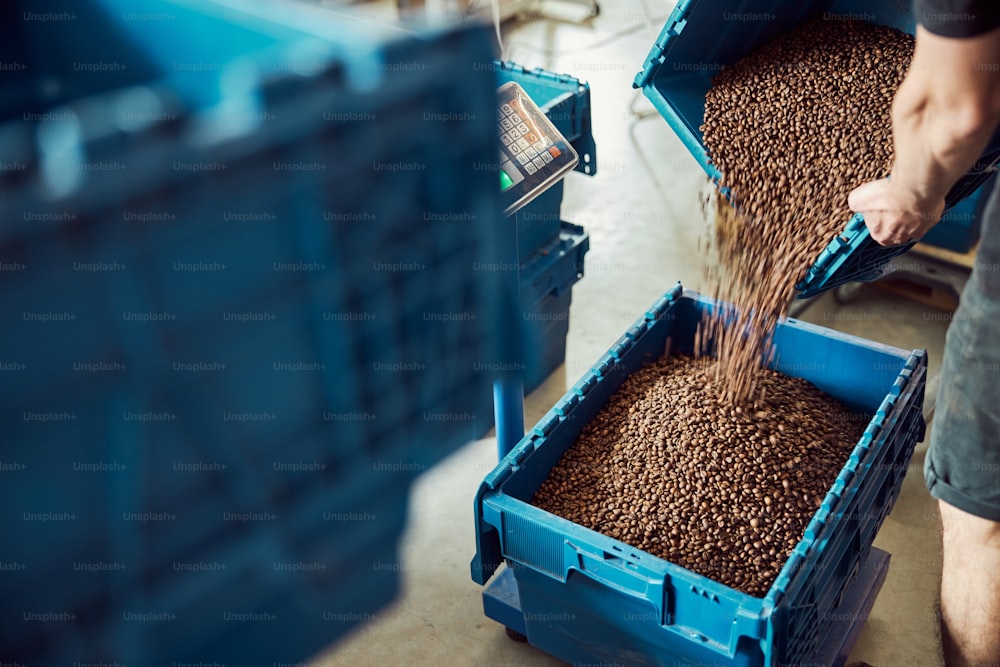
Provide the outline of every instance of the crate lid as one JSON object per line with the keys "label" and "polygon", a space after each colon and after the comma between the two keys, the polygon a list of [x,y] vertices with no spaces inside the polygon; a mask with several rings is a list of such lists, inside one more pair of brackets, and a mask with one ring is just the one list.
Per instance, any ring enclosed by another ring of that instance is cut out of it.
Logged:
{"label": "crate lid", "polygon": [[[845,14],[914,34],[914,18],[909,8],[890,1],[860,4],[854,0],[839,0],[832,3],[793,3],[776,0],[760,3],[752,14],[735,20],[730,6],[721,0],[681,0],[669,17],[634,80],[633,87],[640,88],[710,178],[718,182],[720,174],[711,162],[700,129],[704,119],[705,100],[713,76],[763,43],[821,14]],[[807,298],[851,281],[871,282],[885,273],[891,259],[907,251],[913,243],[884,248],[871,238],[861,215],[857,214],[845,222],[844,230],[834,237],[795,286],[799,298]],[[995,171],[1000,155],[1000,134],[999,130],[993,136],[978,163],[956,183],[946,197],[946,211],[972,193]]]}

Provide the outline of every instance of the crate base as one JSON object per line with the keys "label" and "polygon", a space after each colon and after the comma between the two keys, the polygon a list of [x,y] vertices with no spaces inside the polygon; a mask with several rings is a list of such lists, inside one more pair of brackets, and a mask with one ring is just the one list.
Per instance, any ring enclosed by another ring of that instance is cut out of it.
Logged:
{"label": "crate base", "polygon": [[[827,624],[827,633],[809,664],[826,665],[837,667],[844,665],[860,634],[886,578],[890,557],[888,552],[872,547],[869,556],[859,570],[856,580],[846,591],[841,605],[835,614],[836,618]],[[503,568],[483,591],[484,614],[520,636],[524,636],[527,632],[516,581],[510,568]]]}

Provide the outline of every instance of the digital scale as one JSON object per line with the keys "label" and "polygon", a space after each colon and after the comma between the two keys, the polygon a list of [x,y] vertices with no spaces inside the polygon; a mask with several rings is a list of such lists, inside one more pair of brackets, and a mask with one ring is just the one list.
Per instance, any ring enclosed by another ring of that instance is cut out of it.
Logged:
{"label": "digital scale", "polygon": [[556,129],[537,105],[516,82],[508,82],[497,89],[498,101],[497,116],[500,141],[500,165],[499,176],[505,215],[512,214],[550,187],[578,164],[578,154],[560,132]]}

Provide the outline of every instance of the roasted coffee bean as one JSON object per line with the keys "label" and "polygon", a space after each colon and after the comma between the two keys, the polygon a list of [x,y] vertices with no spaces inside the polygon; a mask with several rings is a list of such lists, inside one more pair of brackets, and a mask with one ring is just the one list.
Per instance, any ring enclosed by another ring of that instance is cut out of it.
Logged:
{"label": "roasted coffee bean", "polygon": [[[766,399],[753,411],[731,409],[714,382],[720,362],[704,357],[670,356],[631,374],[556,464],[531,501],[540,508],[755,596],[764,596],[866,428],[865,421],[849,418],[847,408],[805,381],[758,368],[751,379],[766,390]],[[771,444],[769,434],[784,431],[776,446]],[[797,473],[803,473],[793,484],[787,480]]]}
{"label": "roasted coffee bean", "polygon": [[729,199],[717,196],[714,232],[707,245],[714,255],[707,278],[713,296],[734,306],[734,311],[721,314],[734,320],[726,326],[719,317],[707,319],[698,336],[696,349],[721,360],[715,379],[728,403],[752,404],[764,388],[755,385],[754,369],[769,358],[772,331],[794,296],[794,286],[852,216],[847,203],[849,191],[867,181],[888,176],[893,159],[890,113],[892,100],[912,57],[914,39],[904,33],[862,21],[830,17],[807,23],[769,42],[716,75],[706,97],[702,135],[711,161],[721,174],[720,186],[729,189]]}

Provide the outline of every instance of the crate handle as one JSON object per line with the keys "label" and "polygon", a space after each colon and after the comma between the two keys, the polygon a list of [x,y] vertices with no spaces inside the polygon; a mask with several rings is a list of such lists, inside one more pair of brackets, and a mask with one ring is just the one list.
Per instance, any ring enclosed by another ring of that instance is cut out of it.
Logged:
{"label": "crate handle", "polygon": [[663,611],[670,609],[667,598],[670,592],[669,575],[643,566],[637,556],[629,557],[624,552],[620,555],[601,549],[594,553],[566,539],[565,543],[565,559],[567,578],[570,570],[574,570],[614,590],[653,604],[656,610],[658,623],[666,626],[669,622]]}

